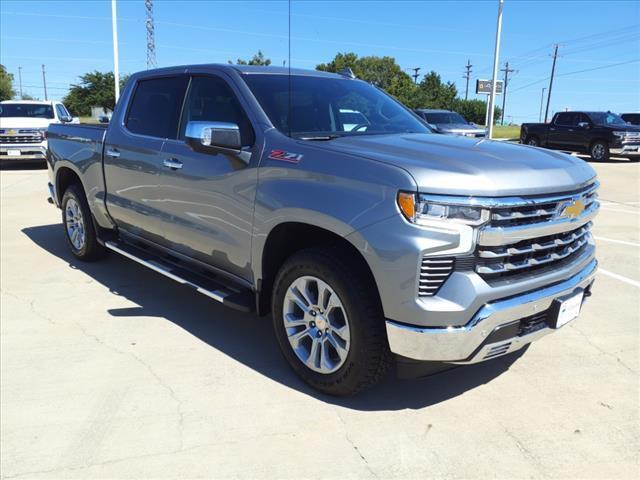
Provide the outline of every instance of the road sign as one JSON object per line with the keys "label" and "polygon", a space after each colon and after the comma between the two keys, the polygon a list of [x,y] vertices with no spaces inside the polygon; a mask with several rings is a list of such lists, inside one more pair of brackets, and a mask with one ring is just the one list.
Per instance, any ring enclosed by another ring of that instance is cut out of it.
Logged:
{"label": "road sign", "polygon": [[[491,80],[476,80],[476,94],[491,94],[492,84]],[[503,94],[503,81],[498,80],[496,86],[496,94]]]}

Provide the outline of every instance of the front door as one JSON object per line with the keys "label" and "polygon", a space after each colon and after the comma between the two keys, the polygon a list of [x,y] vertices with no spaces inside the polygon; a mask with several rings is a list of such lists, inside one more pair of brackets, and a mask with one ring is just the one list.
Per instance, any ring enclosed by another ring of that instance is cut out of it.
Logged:
{"label": "front door", "polygon": [[192,76],[183,110],[178,139],[165,141],[161,156],[168,166],[162,170],[158,183],[162,185],[162,205],[166,238],[170,248],[246,280],[251,280],[250,260],[253,214],[257,177],[258,153],[254,152],[248,165],[234,155],[212,151],[205,153],[195,151],[184,142],[186,124],[191,121],[204,121],[233,123],[239,125],[244,148],[251,151],[256,145],[254,130],[232,86],[221,75]]}
{"label": "front door", "polygon": [[548,143],[555,148],[566,150],[574,150],[577,144],[575,136],[577,128],[578,118],[578,114],[571,112],[562,112],[557,115],[554,123],[550,125],[549,132]]}

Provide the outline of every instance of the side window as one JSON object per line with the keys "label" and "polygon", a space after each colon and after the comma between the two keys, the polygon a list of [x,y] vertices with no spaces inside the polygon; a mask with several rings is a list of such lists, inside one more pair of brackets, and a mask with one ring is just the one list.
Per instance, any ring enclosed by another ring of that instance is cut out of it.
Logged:
{"label": "side window", "polygon": [[191,121],[203,121],[232,123],[238,125],[240,129],[242,146],[252,146],[255,142],[255,135],[250,122],[234,93],[226,82],[222,78],[206,76],[208,77],[193,77],[183,113],[179,138],[184,139],[187,123]]}
{"label": "side window", "polygon": [[590,124],[592,123],[587,115],[583,113],[579,113],[581,114],[578,114],[578,123],[586,123]]}
{"label": "side window", "polygon": [[574,121],[575,117],[573,113],[567,112],[563,113],[560,113],[557,115],[555,124],[561,126],[571,126],[575,125]]}
{"label": "side window", "polygon": [[187,76],[178,76],[138,81],[125,122],[127,129],[133,133],[161,138],[175,139],[177,135],[179,117],[187,82]]}

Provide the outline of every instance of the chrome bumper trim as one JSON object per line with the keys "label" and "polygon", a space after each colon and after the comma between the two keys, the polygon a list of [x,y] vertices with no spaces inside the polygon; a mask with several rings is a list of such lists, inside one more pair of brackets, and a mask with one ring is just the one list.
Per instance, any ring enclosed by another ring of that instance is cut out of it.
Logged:
{"label": "chrome bumper trim", "polygon": [[620,148],[609,148],[610,155],[619,156],[635,156],[640,155],[640,145],[624,145]]}
{"label": "chrome bumper trim", "polygon": [[[594,258],[577,274],[556,284],[513,297],[488,303],[478,311],[466,325],[459,327],[438,327],[434,328],[410,326],[387,320],[386,327],[389,344],[392,352],[407,358],[424,361],[439,361],[459,363],[474,363],[484,360],[487,353],[485,349],[496,348],[495,344],[485,345],[474,355],[485,339],[498,327],[548,309],[555,298],[565,295],[579,288],[586,288],[592,281],[597,271],[597,262]],[[553,331],[548,326],[530,334],[499,342],[500,344],[512,341],[504,352],[500,350],[493,358],[513,351]]]}

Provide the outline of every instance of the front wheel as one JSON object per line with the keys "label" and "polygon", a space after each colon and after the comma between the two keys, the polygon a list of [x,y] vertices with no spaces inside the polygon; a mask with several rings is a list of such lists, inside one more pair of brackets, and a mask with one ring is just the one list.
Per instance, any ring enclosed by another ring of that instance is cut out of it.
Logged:
{"label": "front wheel", "polygon": [[386,336],[384,316],[372,282],[358,264],[339,252],[321,249],[310,249],[295,254],[287,260],[278,273],[273,290],[272,313],[275,333],[283,355],[294,370],[306,383],[327,394],[343,396],[354,394],[381,381],[387,372],[392,360]]}
{"label": "front wheel", "polygon": [[597,141],[592,144],[590,150],[590,154],[591,158],[595,161],[607,161],[609,158],[609,147],[606,141]]}

